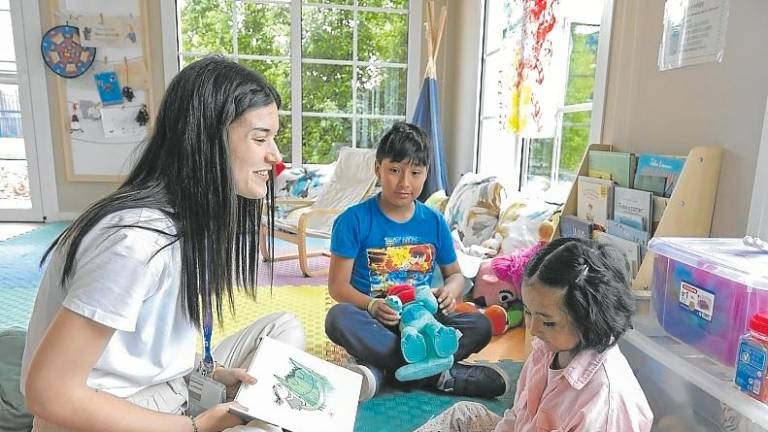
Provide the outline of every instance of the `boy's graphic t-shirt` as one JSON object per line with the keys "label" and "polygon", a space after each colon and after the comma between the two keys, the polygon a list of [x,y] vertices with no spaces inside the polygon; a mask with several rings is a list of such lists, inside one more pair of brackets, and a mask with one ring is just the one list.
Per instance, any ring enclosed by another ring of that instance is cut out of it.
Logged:
{"label": "boy's graphic t-shirt", "polygon": [[387,217],[379,208],[378,195],[348,209],[338,217],[334,224],[331,242],[331,252],[341,257],[354,259],[351,281],[352,286],[361,292],[376,297],[384,296],[389,287],[400,284],[421,285],[431,285],[433,272],[440,266],[450,265],[456,261],[456,256],[447,224],[441,215],[422,203],[416,201],[416,208],[411,219],[405,222],[397,222]]}

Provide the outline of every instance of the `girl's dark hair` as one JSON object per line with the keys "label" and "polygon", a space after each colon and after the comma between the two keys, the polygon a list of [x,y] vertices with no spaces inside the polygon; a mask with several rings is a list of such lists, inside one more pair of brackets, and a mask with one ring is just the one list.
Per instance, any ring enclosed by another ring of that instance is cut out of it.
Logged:
{"label": "girl's dark hair", "polygon": [[385,159],[389,159],[393,162],[400,162],[406,160],[412,165],[425,167],[429,165],[431,143],[428,135],[420,128],[413,124],[402,122],[396,122],[392,126],[381,139],[378,145],[376,153],[376,160],[379,164]]}
{"label": "girl's dark hair", "polygon": [[[54,248],[60,247],[65,255],[61,283],[63,288],[75,269],[78,248],[85,235],[104,217],[125,209],[149,208],[161,211],[175,223],[176,233],[170,233],[139,225],[111,226],[115,229],[129,227],[147,229],[169,236],[167,247],[178,241],[181,249],[181,301],[186,304],[185,311],[190,322],[199,327],[201,323],[201,306],[209,303],[221,320],[223,297],[227,297],[231,310],[235,283],[245,288],[249,294],[255,295],[258,270],[257,254],[262,213],[262,200],[249,200],[236,194],[229,156],[228,132],[230,124],[250,109],[282,104],[280,96],[262,75],[221,57],[208,57],[187,65],[170,83],[161,102],[152,133],[135,166],[118,190],[93,204],[53,242],[44,255],[41,265]],[[273,205],[274,185],[270,177],[266,201],[268,225],[272,231],[274,216]],[[275,248],[271,240],[269,250]]]}
{"label": "girl's dark hair", "polygon": [[550,288],[564,290],[564,306],[572,321],[581,334],[581,347],[602,352],[617,342],[619,338],[631,327],[631,318],[634,312],[634,300],[630,290],[629,264],[624,254],[614,247],[591,240],[576,238],[559,238],[546,245],[531,261],[526,268],[525,277],[526,281],[536,278],[542,284]]}

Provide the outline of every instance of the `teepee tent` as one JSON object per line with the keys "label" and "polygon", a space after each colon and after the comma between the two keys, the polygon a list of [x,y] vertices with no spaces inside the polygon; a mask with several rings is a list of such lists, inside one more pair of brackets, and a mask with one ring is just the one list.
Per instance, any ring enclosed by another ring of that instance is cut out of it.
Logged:
{"label": "teepee tent", "polygon": [[441,122],[440,102],[436,77],[436,61],[446,20],[446,7],[442,7],[438,25],[435,19],[434,0],[427,0],[428,16],[425,24],[428,53],[426,72],[413,117],[412,122],[425,130],[430,137],[432,144],[432,148],[429,171],[425,185],[419,199],[424,201],[433,193],[441,189],[450,194],[445,161],[445,154]]}

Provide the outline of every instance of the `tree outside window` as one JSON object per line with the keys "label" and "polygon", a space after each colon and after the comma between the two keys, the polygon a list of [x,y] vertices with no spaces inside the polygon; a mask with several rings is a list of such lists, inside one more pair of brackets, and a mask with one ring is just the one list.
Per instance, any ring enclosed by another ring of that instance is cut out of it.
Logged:
{"label": "tree outside window", "polygon": [[[405,119],[407,79],[409,0],[255,0],[177,0],[179,31],[179,54],[181,67],[205,55],[222,54],[262,73],[278,90],[283,100],[280,115],[281,131],[278,138],[278,146],[287,162],[317,164],[331,163],[336,160],[339,149],[344,146],[374,148],[383,131],[396,121]],[[294,95],[291,83],[299,81],[301,92]],[[292,46],[299,46],[302,55],[291,57]],[[298,122],[300,130],[292,129]],[[293,17],[300,17],[297,22],[292,22]],[[297,122],[291,116],[300,117]]]}

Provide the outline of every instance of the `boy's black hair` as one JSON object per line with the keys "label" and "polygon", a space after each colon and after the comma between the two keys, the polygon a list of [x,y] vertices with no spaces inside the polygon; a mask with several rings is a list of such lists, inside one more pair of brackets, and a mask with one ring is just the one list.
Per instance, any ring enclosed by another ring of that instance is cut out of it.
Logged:
{"label": "boy's black hair", "polygon": [[376,153],[376,159],[377,163],[381,163],[385,159],[389,159],[393,162],[407,161],[412,165],[425,167],[429,166],[431,142],[428,135],[419,127],[413,124],[402,122],[396,122],[392,126],[380,140]]}
{"label": "boy's black hair", "polygon": [[525,281],[535,278],[541,283],[549,288],[565,290],[563,299],[564,307],[581,335],[581,348],[602,352],[617,343],[618,339],[631,327],[631,317],[635,310],[633,297],[630,290],[630,280],[629,265],[624,254],[614,247],[591,240],[576,238],[560,238],[551,242],[538,253],[527,266],[525,274]]}

